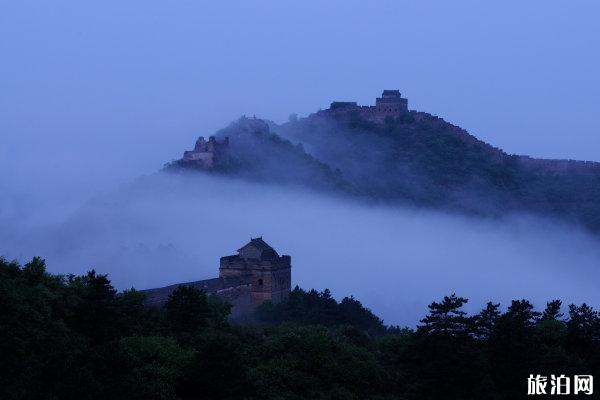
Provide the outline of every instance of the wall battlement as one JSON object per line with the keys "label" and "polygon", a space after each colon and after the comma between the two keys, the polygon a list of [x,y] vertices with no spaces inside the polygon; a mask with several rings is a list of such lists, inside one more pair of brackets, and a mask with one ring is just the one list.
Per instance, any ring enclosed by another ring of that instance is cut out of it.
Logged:
{"label": "wall battlement", "polygon": [[374,106],[365,106],[359,105],[355,102],[343,101],[335,101],[331,103],[330,107],[317,113],[318,114],[330,116],[342,116],[351,112],[355,113],[366,120],[377,123],[383,123],[387,117],[397,118],[408,112],[408,102],[406,98],[402,98],[399,90],[384,90],[381,96],[377,98]]}

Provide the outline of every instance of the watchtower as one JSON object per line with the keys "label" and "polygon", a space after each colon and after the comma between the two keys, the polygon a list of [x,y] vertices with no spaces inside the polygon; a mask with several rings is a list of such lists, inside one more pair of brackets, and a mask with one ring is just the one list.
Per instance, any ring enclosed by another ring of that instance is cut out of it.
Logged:
{"label": "watchtower", "polygon": [[407,99],[401,97],[401,93],[397,90],[384,90],[381,97],[377,98],[375,107],[378,114],[393,116],[397,116],[403,113],[408,111]]}
{"label": "watchtower", "polygon": [[225,256],[220,259],[219,277],[225,280],[232,279],[239,279],[251,285],[251,301],[254,308],[267,300],[277,303],[284,299],[289,295],[291,288],[291,257],[287,255],[280,255],[260,237],[251,239],[246,245],[238,249],[238,255]]}

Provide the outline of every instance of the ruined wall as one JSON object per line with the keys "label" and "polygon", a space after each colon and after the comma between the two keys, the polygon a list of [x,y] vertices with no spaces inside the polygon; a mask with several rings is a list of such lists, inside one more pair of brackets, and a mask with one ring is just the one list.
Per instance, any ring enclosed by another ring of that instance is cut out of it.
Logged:
{"label": "ruined wall", "polygon": [[183,159],[185,161],[192,162],[196,162],[201,164],[207,168],[212,168],[214,164],[214,152],[203,152],[189,151],[185,151]]}
{"label": "ruined wall", "polygon": [[205,141],[201,135],[196,142],[193,150],[189,151],[184,151],[183,157],[180,161],[186,164],[192,164],[207,169],[211,169],[216,166],[219,162],[222,164],[228,159],[229,153],[229,140],[227,137],[221,142],[217,141],[214,136],[209,137],[209,141]]}

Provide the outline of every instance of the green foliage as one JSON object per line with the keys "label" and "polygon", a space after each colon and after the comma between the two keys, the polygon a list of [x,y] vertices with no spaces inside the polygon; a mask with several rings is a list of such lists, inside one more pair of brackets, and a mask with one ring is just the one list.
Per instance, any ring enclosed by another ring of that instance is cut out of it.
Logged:
{"label": "green foliage", "polygon": [[324,327],[312,326],[294,327],[282,326],[265,331],[266,338],[259,348],[261,363],[251,370],[252,380],[256,383],[258,396],[265,399],[286,398],[310,399],[319,398],[334,398],[344,392],[345,398],[357,399],[368,398],[379,392],[384,381],[385,371],[378,363],[373,353],[363,347],[357,346],[347,339],[335,335]]}
{"label": "green foliage", "polygon": [[600,320],[598,312],[591,307],[584,303],[580,307],[573,304],[569,305],[569,319],[567,323],[568,339],[569,347],[580,355],[584,355],[600,338]]}
{"label": "green foliage", "polygon": [[450,296],[445,296],[442,302],[433,302],[428,307],[430,311],[429,315],[422,320],[423,325],[419,326],[419,331],[429,334],[436,334],[458,336],[468,334],[468,324],[469,320],[465,317],[466,313],[460,309],[468,300],[464,298],[458,297],[454,294]]}
{"label": "green foliage", "polygon": [[525,160],[515,155],[510,155],[479,140],[458,127],[429,114],[411,111],[395,119],[387,117],[384,124],[376,124],[362,119],[358,113],[341,113],[332,118],[310,117],[285,124],[278,129],[284,136],[303,143],[317,160],[339,170],[343,178],[358,195],[379,201],[409,203],[421,206],[441,208],[483,215],[500,215],[510,212],[527,212],[558,217],[583,224],[596,231],[600,230],[600,208],[595,200],[600,197],[600,168],[596,165],[570,165],[562,171],[549,169],[545,160]]}
{"label": "green foliage", "polygon": [[547,303],[547,306],[542,315],[542,320],[557,320],[565,315],[560,312],[562,305],[562,300],[556,299]]}
{"label": "green foliage", "polygon": [[285,322],[303,325],[317,325],[330,326],[351,325],[374,335],[379,335],[385,333],[387,329],[381,320],[352,296],[344,298],[338,303],[331,295],[329,289],[319,292],[313,289],[306,291],[296,286],[291,292],[287,300],[277,304],[266,302],[259,306],[255,313],[257,320],[271,324],[280,324]]}
{"label": "green foliage", "polygon": [[64,319],[72,329],[82,335],[98,342],[106,341],[118,337],[120,325],[113,320],[118,309],[118,302],[115,291],[106,275],[99,275],[93,270],[80,277],[68,276],[65,300],[69,303],[64,305],[67,312]]}
{"label": "green foliage", "polygon": [[169,296],[164,306],[166,313],[166,319],[173,332],[178,332],[189,333],[207,325],[211,313],[206,294],[190,286],[178,286]]}
{"label": "green foliage", "polygon": [[0,259],[0,398],[7,399],[30,398],[39,398],[46,392],[55,393],[60,390],[58,382],[52,380],[68,370],[70,361],[78,356],[72,352],[78,352],[85,348],[78,338],[73,336],[64,322],[54,316],[53,304],[61,294],[52,291],[51,287],[65,285],[61,277],[52,277],[46,273],[43,260],[35,258],[22,269],[18,264]]}
{"label": "green foliage", "polygon": [[[497,216],[513,212],[525,212],[556,217],[582,224],[595,231],[600,231],[600,207],[596,199],[600,198],[600,169],[597,165],[565,164],[565,168],[555,168],[545,160],[528,160],[516,155],[510,155],[470,135],[464,130],[430,114],[412,111],[395,118],[387,117],[382,125],[364,120],[357,111],[350,111],[327,118],[318,116],[290,120],[276,129],[279,134],[270,132],[267,123],[243,118],[221,131],[219,135],[232,137],[227,159],[216,162],[214,169],[210,170],[179,160],[165,165],[166,170],[194,169],[199,168],[205,172],[239,177],[255,181],[299,186],[376,201],[440,208],[472,214]],[[258,124],[261,128],[246,126]]]}
{"label": "green foliage", "polygon": [[236,330],[222,326],[218,329],[212,328],[197,332],[189,342],[189,346],[194,349],[195,353],[194,363],[186,370],[186,376],[178,391],[181,398],[190,399],[234,399],[247,398],[255,392],[253,383],[250,379],[251,358],[254,357],[254,343],[256,339],[253,335],[247,336]]}
{"label": "green foliage", "polygon": [[500,305],[499,303],[495,304],[491,302],[488,302],[483,310],[477,315],[473,319],[475,334],[478,337],[482,339],[489,339],[489,338],[493,331],[497,321],[500,315],[499,309]]}
{"label": "green foliage", "polygon": [[177,343],[175,339],[166,337],[153,336],[151,337],[126,337],[119,340],[118,345],[118,356],[123,368],[128,371],[123,378],[125,382],[124,386],[127,391],[127,398],[144,400],[149,399],[165,400],[177,398],[175,391],[177,387],[182,381],[188,370],[193,366],[194,352],[190,350],[184,350]]}
{"label": "green foliage", "polygon": [[192,288],[181,287],[175,291],[164,309],[145,308],[143,294],[133,289],[117,294],[107,277],[92,271],[85,275],[64,277],[47,273],[43,259],[35,258],[24,266],[0,260],[0,398],[5,399],[303,399],[436,399],[514,399],[524,397],[526,377],[531,373],[549,374],[558,373],[573,374],[600,370],[600,318],[597,311],[585,304],[569,306],[568,319],[562,320],[559,300],[550,301],[542,315],[526,300],[514,300],[504,313],[498,304],[488,303],[478,315],[468,316],[461,308],[468,300],[452,294],[430,304],[429,311],[416,331],[389,327],[351,296],[337,302],[328,290],[320,292],[295,288],[287,300],[278,304],[265,303],[256,313],[263,325],[234,325],[227,321],[229,306]]}

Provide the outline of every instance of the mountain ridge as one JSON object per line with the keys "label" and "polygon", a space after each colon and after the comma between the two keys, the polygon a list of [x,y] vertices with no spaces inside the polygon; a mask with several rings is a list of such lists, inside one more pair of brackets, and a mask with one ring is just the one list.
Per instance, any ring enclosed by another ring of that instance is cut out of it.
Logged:
{"label": "mountain ridge", "polygon": [[330,108],[280,124],[259,119],[243,117],[215,133],[217,140],[231,140],[225,162],[209,169],[181,159],[169,164],[168,170],[188,168],[241,177],[255,181],[297,185],[395,204],[406,204],[451,210],[473,214],[498,216],[513,212],[527,212],[540,215],[557,217],[581,224],[596,232],[600,231],[600,205],[595,204],[600,195],[600,163],[565,159],[538,159],[523,155],[510,154],[479,139],[460,127],[428,113],[404,109],[383,108],[383,115],[374,106],[359,106],[354,103],[334,102]]}

